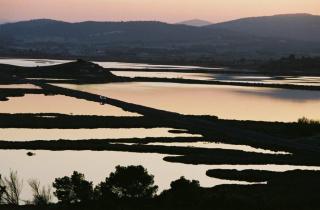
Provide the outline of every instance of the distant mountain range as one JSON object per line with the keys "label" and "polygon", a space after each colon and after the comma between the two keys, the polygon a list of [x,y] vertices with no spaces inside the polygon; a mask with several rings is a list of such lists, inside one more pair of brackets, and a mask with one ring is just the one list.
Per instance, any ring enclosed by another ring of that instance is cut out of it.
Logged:
{"label": "distant mountain range", "polygon": [[193,26],[199,27],[211,25],[212,23],[208,21],[197,19],[193,19],[191,20],[184,21],[176,24],[179,24]]}
{"label": "distant mountain range", "polygon": [[[226,59],[245,58],[266,58],[282,56],[293,53],[300,55],[320,55],[320,16],[305,14],[295,14],[291,15],[282,15],[263,17],[246,18],[222,23],[207,25],[205,21],[197,20],[188,21],[177,24],[169,24],[160,22],[148,21],[118,22],[95,22],[91,21],[74,23],[44,19],[18,22],[0,25],[0,56],[59,56],[63,57],[70,56],[85,56],[101,58],[110,58],[114,59],[121,58],[155,60],[164,58],[181,60],[222,58]],[[201,24],[206,26],[197,26]]]}
{"label": "distant mountain range", "polygon": [[240,32],[262,37],[271,37],[300,40],[320,42],[320,16],[318,16],[307,14],[290,14],[286,15],[280,15],[261,17],[245,18],[232,21],[215,24],[208,26],[211,28],[216,29],[218,28],[231,30],[236,32]]}

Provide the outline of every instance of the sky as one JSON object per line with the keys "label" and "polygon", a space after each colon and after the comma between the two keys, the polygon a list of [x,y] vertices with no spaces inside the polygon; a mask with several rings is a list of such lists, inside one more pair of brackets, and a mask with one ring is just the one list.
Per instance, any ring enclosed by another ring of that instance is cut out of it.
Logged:
{"label": "sky", "polygon": [[0,0],[0,21],[11,21],[26,20],[42,18],[61,20],[72,22],[78,22],[87,20],[104,21],[152,20],[156,20],[173,23],[196,18],[207,20],[213,22],[219,22],[246,17],[293,13],[310,13],[316,15],[320,15],[320,0]]}

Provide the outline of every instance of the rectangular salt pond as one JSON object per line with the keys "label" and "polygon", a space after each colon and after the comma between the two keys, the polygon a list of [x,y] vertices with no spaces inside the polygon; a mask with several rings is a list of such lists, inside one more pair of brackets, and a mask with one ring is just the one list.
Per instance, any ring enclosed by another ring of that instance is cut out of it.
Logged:
{"label": "rectangular salt pond", "polygon": [[201,137],[201,135],[195,135],[184,133],[178,134],[168,132],[173,129],[169,128],[158,128],[146,129],[142,128],[118,129],[109,128],[89,129],[28,129],[6,128],[0,128],[0,140],[9,141],[22,141],[45,140],[57,140],[61,139],[70,140],[75,140],[98,139],[119,139],[136,138],[159,137]]}
{"label": "rectangular salt pond", "polygon": [[0,150],[0,161],[1,175],[6,176],[10,170],[17,170],[19,177],[24,179],[24,187],[22,197],[24,199],[31,199],[31,194],[30,189],[27,185],[27,181],[35,178],[39,180],[42,184],[47,185],[52,184],[55,178],[66,176],[70,176],[74,170],[85,174],[86,178],[96,184],[104,180],[109,174],[115,170],[115,166],[142,165],[147,169],[149,173],[155,176],[155,182],[159,187],[159,191],[170,188],[170,182],[184,176],[188,179],[194,179],[200,181],[201,186],[206,187],[211,187],[222,184],[247,184],[244,182],[240,182],[223,180],[211,178],[206,176],[206,171],[210,169],[237,169],[241,170],[248,169],[252,169],[278,171],[282,171],[299,169],[314,170],[319,170],[319,167],[287,166],[270,165],[258,166],[247,165],[242,166],[232,165],[192,165],[176,163],[172,163],[163,161],[164,155],[157,154],[139,153],[100,151],[39,151],[35,151],[35,156],[28,157],[25,150]]}
{"label": "rectangular salt pond", "polygon": [[243,87],[231,86],[207,85],[176,84],[167,83],[115,83],[111,84],[85,85],[58,85],[63,87],[85,91],[129,102],[164,110],[193,115],[214,115],[224,119],[250,120],[265,121],[279,121],[290,122],[295,121],[304,116],[311,119],[320,119],[320,91],[293,90],[272,88]]}
{"label": "rectangular salt pond", "polygon": [[46,96],[41,94],[28,94],[22,97],[9,97],[9,101],[0,102],[0,112],[3,113],[59,113],[63,114],[86,115],[92,115],[115,116],[141,116],[141,115],[134,113],[127,112],[117,107],[109,105],[101,105],[98,103],[65,96],[61,95],[50,96]]}
{"label": "rectangular salt pond", "polygon": [[4,85],[0,85],[0,88],[13,89],[39,89],[41,88],[32,84],[6,84]]}

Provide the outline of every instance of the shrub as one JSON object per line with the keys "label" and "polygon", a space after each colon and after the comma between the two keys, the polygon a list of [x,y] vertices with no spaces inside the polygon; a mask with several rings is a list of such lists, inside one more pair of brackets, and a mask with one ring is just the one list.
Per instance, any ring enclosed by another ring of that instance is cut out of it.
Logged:
{"label": "shrub", "polygon": [[92,182],[85,180],[85,176],[82,174],[75,171],[70,178],[66,176],[61,178],[56,178],[54,184],[53,182],[53,187],[57,189],[54,193],[54,194],[58,199],[61,203],[63,203],[67,204],[72,203],[87,202],[93,199],[93,186]]}
{"label": "shrub", "polygon": [[50,202],[52,198],[51,193],[51,189],[49,186],[48,188],[44,187],[41,188],[40,186],[40,182],[37,180],[31,180],[28,182],[33,192],[33,198],[32,203],[35,205],[39,206],[48,205]]}
{"label": "shrub", "polygon": [[303,118],[299,118],[298,121],[299,124],[316,125],[320,125],[320,121],[318,120],[309,119],[305,117],[301,117]]}
{"label": "shrub", "polygon": [[103,182],[99,185],[97,189],[100,190],[102,197],[114,196],[116,198],[129,198],[144,199],[151,198],[157,193],[158,186],[154,185],[154,176],[148,174],[147,170],[142,166],[131,166],[125,167],[117,166],[115,172],[111,173],[109,177],[107,177],[105,182]]}
{"label": "shrub", "polygon": [[20,180],[16,171],[11,171],[8,177],[2,178],[0,175],[0,193],[1,203],[3,203],[11,205],[19,205],[20,201],[20,197],[23,186],[23,180]]}

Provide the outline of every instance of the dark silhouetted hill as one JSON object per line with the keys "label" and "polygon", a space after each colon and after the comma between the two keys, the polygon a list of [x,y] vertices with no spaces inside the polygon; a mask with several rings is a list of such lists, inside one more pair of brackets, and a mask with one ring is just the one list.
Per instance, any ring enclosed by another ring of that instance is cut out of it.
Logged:
{"label": "dark silhouetted hill", "polygon": [[264,58],[278,58],[292,54],[308,56],[320,55],[320,31],[319,27],[320,20],[318,16],[304,15],[281,15],[279,16],[251,18],[202,27],[197,27],[179,24],[169,24],[161,22],[151,21],[111,22],[95,22],[91,21],[74,23],[44,19],[18,22],[0,25],[0,56],[18,57],[46,57],[73,58],[77,57],[109,59],[118,60],[155,62],[160,61],[173,62],[178,61],[182,63],[193,61],[219,59]]}
{"label": "dark silhouetted hill", "polygon": [[245,18],[211,25],[207,27],[214,29],[226,29],[238,32],[246,33],[252,35],[263,37],[267,37],[291,39],[298,40],[307,41],[320,42],[320,16],[313,15],[307,14],[287,14],[281,15],[259,17]]}

